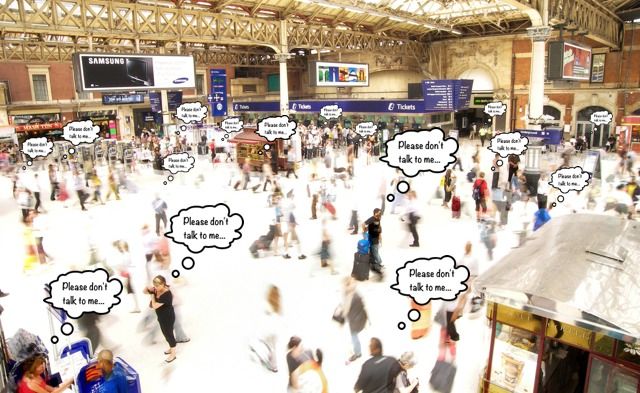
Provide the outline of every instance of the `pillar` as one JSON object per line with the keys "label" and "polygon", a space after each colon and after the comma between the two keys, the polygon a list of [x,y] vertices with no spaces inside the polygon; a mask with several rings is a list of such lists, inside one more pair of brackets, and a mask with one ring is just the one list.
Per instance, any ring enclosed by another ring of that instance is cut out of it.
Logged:
{"label": "pillar", "polygon": [[527,29],[528,36],[532,39],[532,50],[529,87],[529,104],[527,127],[529,129],[542,129],[537,119],[543,115],[544,97],[545,56],[546,46],[546,41],[550,36],[551,32],[551,28],[547,26],[532,27]]}
{"label": "pillar", "polygon": [[287,24],[286,20],[282,20],[280,28],[280,40],[281,44],[279,53],[276,54],[276,58],[279,63],[280,94],[280,115],[289,115],[289,97],[288,90],[287,59],[291,56],[288,52],[288,43]]}
{"label": "pillar", "polygon": [[[529,104],[527,125],[527,129],[541,130],[541,125],[539,120],[543,114],[544,100],[544,86],[546,41],[550,36],[552,29],[548,26],[536,26],[527,29],[528,36],[532,39],[532,52],[530,72],[529,91]],[[537,196],[537,185],[541,175],[540,164],[541,146],[536,146],[530,142],[526,153],[524,174],[527,181],[527,186],[531,197]]]}

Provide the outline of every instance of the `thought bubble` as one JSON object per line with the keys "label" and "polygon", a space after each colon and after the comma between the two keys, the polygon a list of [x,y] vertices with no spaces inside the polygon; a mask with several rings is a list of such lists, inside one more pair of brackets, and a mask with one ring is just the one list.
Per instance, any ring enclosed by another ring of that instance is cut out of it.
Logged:
{"label": "thought bubble", "polygon": [[590,117],[590,121],[596,125],[605,125],[611,123],[613,117],[611,113],[607,111],[599,111],[592,113]]}
{"label": "thought bubble", "polygon": [[191,102],[189,103],[183,103],[177,108],[175,117],[181,120],[185,123],[198,122],[202,122],[206,118],[207,114],[207,107],[202,105],[200,102]]}
{"label": "thought bubble", "polygon": [[321,113],[320,111],[321,116],[325,118],[326,119],[335,119],[339,118],[342,114],[342,108],[341,108],[337,105],[328,105],[321,108]]}
{"label": "thought bubble", "polygon": [[71,318],[79,318],[85,313],[107,314],[113,306],[119,304],[121,300],[118,296],[122,292],[123,286],[119,279],[113,278],[110,279],[107,271],[101,268],[95,270],[73,271],[58,276],[57,279],[50,283],[50,296],[44,299],[45,302],[58,309],[64,310]]}
{"label": "thought bubble", "polygon": [[502,116],[506,112],[507,106],[507,105],[502,102],[498,101],[494,102],[492,102],[485,105],[484,109],[484,113],[485,113],[489,116],[493,117],[494,116]]}
{"label": "thought bubble", "polygon": [[372,135],[375,134],[377,127],[373,122],[365,122],[357,124],[355,132],[361,136],[366,138],[367,137]]}
{"label": "thought bubble", "polygon": [[591,174],[585,171],[580,167],[573,167],[569,168],[561,168],[552,173],[549,184],[563,193],[567,193],[570,191],[582,191],[588,184]]}
{"label": "thought bubble", "polygon": [[459,294],[463,292],[469,287],[464,283],[468,280],[470,273],[467,267],[463,265],[457,266],[454,258],[448,255],[442,257],[428,258],[420,258],[407,262],[401,267],[396,270],[396,283],[390,287],[403,295],[411,297],[417,304],[424,305],[428,303],[432,300],[455,300]]}
{"label": "thought bubble", "polygon": [[443,130],[439,128],[425,130],[412,130],[397,134],[391,139],[385,142],[386,148],[386,154],[380,160],[386,162],[391,167],[400,169],[407,177],[413,177],[422,172],[443,173],[448,166],[456,161],[454,154],[458,151],[458,143],[456,139],[452,138],[445,138],[445,134]]}
{"label": "thought bubble", "polygon": [[71,122],[64,126],[62,138],[70,142],[75,146],[85,143],[92,143],[98,138],[98,134],[100,130],[100,127],[92,124],[94,123],[90,120],[85,121],[79,121]]}
{"label": "thought bubble", "polygon": [[45,157],[50,154],[53,150],[53,142],[49,141],[44,137],[39,138],[30,138],[26,140],[23,144],[22,148],[22,152],[32,158],[39,157]]}
{"label": "thought bubble", "polygon": [[233,242],[242,236],[240,230],[244,224],[243,217],[238,213],[231,214],[228,206],[222,202],[214,206],[209,205],[203,206],[193,206],[180,210],[177,215],[171,217],[169,231],[164,235],[172,239],[175,243],[184,245],[191,252],[196,254],[201,252],[206,248],[228,249]]}
{"label": "thought bubble", "polygon": [[508,157],[510,155],[520,155],[526,152],[529,141],[527,137],[522,136],[520,132],[512,132],[510,133],[501,133],[494,136],[490,141],[489,150],[499,155],[504,158]]}
{"label": "thought bubble", "polygon": [[287,115],[282,116],[270,117],[262,119],[258,124],[257,134],[264,137],[269,141],[272,142],[277,139],[289,140],[288,139],[297,132],[295,130],[297,126],[296,121],[290,120]]}
{"label": "thought bubble", "polygon": [[163,159],[163,168],[169,171],[174,174],[181,172],[189,172],[194,166],[195,158],[191,156],[187,153],[177,153],[168,155]]}
{"label": "thought bubble", "polygon": [[238,117],[230,117],[225,119],[224,119],[221,124],[221,128],[225,130],[225,131],[229,133],[241,131],[243,128],[243,121]]}

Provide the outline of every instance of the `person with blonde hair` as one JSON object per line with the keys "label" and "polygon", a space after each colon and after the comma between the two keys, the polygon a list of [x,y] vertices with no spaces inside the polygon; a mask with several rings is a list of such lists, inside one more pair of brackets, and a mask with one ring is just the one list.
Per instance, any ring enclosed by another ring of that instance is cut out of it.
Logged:
{"label": "person with blonde hair", "polygon": [[23,367],[24,374],[17,387],[17,393],[61,393],[74,383],[74,379],[69,379],[56,388],[48,385],[42,376],[46,370],[46,360],[44,356],[40,355],[35,355],[24,362],[22,367]]}

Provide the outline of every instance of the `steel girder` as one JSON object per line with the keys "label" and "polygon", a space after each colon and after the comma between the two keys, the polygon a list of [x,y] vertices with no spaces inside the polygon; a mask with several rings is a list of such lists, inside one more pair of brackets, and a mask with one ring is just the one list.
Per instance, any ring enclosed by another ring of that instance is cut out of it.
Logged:
{"label": "steel girder", "polygon": [[[282,47],[280,21],[199,10],[173,8],[163,5],[152,5],[100,0],[6,0],[0,3],[0,31],[26,33],[63,35],[79,37],[88,36],[100,38],[155,41],[164,47],[164,42],[199,43],[230,45],[266,46],[276,51]],[[313,25],[288,23],[288,47],[340,50],[360,50],[399,55],[420,55],[427,52],[427,44],[404,39]],[[60,47],[55,43],[49,47],[36,45],[41,52]],[[34,52],[27,46],[23,52],[28,54]],[[67,56],[64,52],[57,57]],[[64,46],[63,51],[70,48]]]}
{"label": "steel girder", "polygon": [[[174,54],[178,53],[175,47],[141,47],[139,51],[135,51],[135,47],[122,45],[102,45],[94,44],[90,51],[88,44],[61,43],[57,42],[0,40],[0,62],[9,62],[13,61],[24,62],[30,61],[45,62],[63,62],[70,61],[74,52],[87,52],[92,51],[96,52],[115,53]],[[181,54],[192,54],[197,65],[232,65],[246,67],[279,67],[273,53],[263,53],[227,50],[216,51],[200,49],[194,50],[184,47]],[[299,57],[293,57],[288,62],[288,68],[304,69],[306,64],[306,59]]]}
{"label": "steel girder", "polygon": [[578,31],[586,32],[587,37],[604,44],[613,48],[620,48],[622,37],[622,31],[623,27],[622,22],[615,14],[612,10],[609,10],[600,4],[598,0],[509,0],[508,3],[516,3],[534,9],[543,15],[545,1],[548,2],[548,20],[551,22],[574,24]]}

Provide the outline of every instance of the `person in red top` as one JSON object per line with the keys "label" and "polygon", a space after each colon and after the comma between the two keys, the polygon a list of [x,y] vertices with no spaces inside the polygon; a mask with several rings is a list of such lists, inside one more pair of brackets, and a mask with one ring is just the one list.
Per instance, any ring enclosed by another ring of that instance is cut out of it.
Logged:
{"label": "person in red top", "polygon": [[487,205],[486,201],[489,195],[487,181],[483,178],[485,177],[485,173],[481,171],[478,176],[473,185],[473,190],[472,195],[476,205],[477,220],[480,221],[481,216],[487,213]]}
{"label": "person in red top", "polygon": [[45,380],[41,376],[45,371],[45,358],[41,355],[35,355],[24,362],[23,366],[24,374],[23,378],[19,382],[17,392],[20,393],[60,393],[66,391],[74,382],[72,378],[64,382],[58,387],[54,388],[46,384]]}

